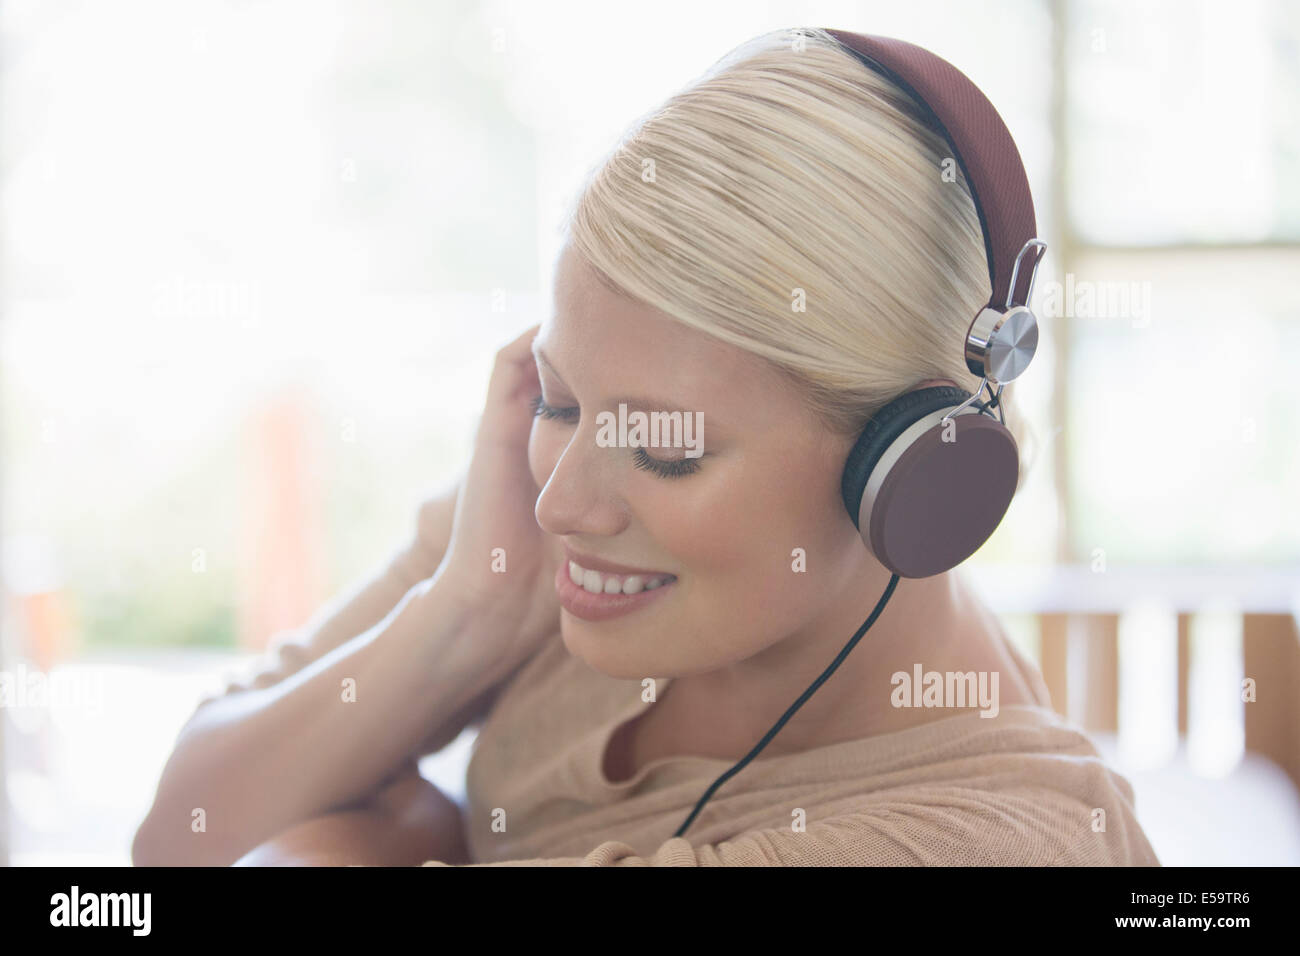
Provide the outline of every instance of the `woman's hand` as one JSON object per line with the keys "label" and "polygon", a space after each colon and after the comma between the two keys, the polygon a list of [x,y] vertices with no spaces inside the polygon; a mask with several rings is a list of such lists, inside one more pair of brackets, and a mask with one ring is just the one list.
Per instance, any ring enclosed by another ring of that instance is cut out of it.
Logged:
{"label": "woman's hand", "polygon": [[545,533],[536,523],[535,508],[539,490],[532,477],[528,459],[528,443],[534,418],[530,401],[541,391],[531,346],[539,327],[535,325],[498,352],[482,417],[478,425],[471,462],[456,496],[450,539],[434,581],[472,613],[489,616],[499,637],[482,652],[493,655],[494,666],[503,674],[513,670],[559,630],[560,608],[553,581],[563,556],[559,539]]}

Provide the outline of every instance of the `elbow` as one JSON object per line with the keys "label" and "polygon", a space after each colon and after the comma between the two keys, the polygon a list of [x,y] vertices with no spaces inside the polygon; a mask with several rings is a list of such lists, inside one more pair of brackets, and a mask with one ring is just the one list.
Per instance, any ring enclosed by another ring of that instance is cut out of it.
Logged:
{"label": "elbow", "polygon": [[164,866],[168,864],[159,851],[160,845],[150,825],[150,817],[146,816],[145,820],[139,825],[132,840],[130,852],[132,866],[139,867]]}
{"label": "elbow", "polygon": [[160,814],[156,805],[136,829],[130,848],[131,864],[136,867],[227,867],[256,845],[227,833],[210,833],[202,830],[195,832],[190,828],[188,817],[183,817],[181,825],[176,827],[165,826],[169,818],[176,821],[176,814]]}
{"label": "elbow", "polygon": [[134,867],[180,867],[225,865],[229,862],[212,859],[204,859],[195,851],[201,848],[182,839],[168,839],[158,831],[158,826],[147,818],[136,831],[131,846],[131,862]]}
{"label": "elbow", "polygon": [[193,851],[199,849],[192,843],[173,834],[164,833],[159,827],[155,806],[140,824],[136,831],[131,844],[131,864],[136,867],[165,867],[215,865],[197,857]]}

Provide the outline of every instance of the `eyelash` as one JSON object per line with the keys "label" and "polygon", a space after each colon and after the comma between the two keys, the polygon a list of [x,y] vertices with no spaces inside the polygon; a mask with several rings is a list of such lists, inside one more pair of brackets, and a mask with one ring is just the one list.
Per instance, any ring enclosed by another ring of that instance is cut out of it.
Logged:
{"label": "eyelash", "polygon": [[[633,463],[636,468],[649,471],[660,477],[668,479],[683,477],[695,473],[700,467],[697,458],[684,458],[672,461],[663,461],[653,458],[642,447],[636,447],[633,454]],[[530,401],[534,416],[550,420],[558,420],[568,423],[576,422],[578,408],[556,408],[545,403],[539,394]]]}
{"label": "eyelash", "polygon": [[634,466],[640,469],[648,470],[663,478],[677,478],[695,473],[699,469],[698,458],[686,458],[670,461],[663,461],[652,458],[643,448],[639,447],[634,450]]}
{"label": "eyelash", "polygon": [[557,419],[571,424],[576,421],[578,411],[577,407],[569,408],[557,408],[549,405],[544,402],[540,394],[532,399],[530,403],[534,416],[549,419]]}

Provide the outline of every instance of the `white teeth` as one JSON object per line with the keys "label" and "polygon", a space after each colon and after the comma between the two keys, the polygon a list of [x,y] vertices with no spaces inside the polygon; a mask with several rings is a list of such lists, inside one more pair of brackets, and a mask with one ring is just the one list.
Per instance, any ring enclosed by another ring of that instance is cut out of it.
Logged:
{"label": "white teeth", "polygon": [[570,579],[589,593],[598,594],[635,594],[645,590],[653,590],[675,579],[670,575],[649,576],[634,574],[625,577],[613,574],[603,574],[597,571],[583,568],[575,561],[569,561],[568,570]]}

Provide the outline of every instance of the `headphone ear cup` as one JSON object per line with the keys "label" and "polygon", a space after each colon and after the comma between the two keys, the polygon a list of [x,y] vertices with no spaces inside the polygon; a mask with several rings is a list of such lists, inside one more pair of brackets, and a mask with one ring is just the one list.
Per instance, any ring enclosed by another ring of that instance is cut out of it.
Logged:
{"label": "headphone ear cup", "polygon": [[954,387],[943,386],[906,393],[881,408],[865,426],[847,460],[841,483],[844,504],[868,549],[887,568],[901,577],[923,578],[952,569],[976,551],[991,535],[1007,511],[1018,483],[1019,457],[1014,437],[1001,422],[969,405],[945,424],[941,418],[970,398],[970,393]]}

